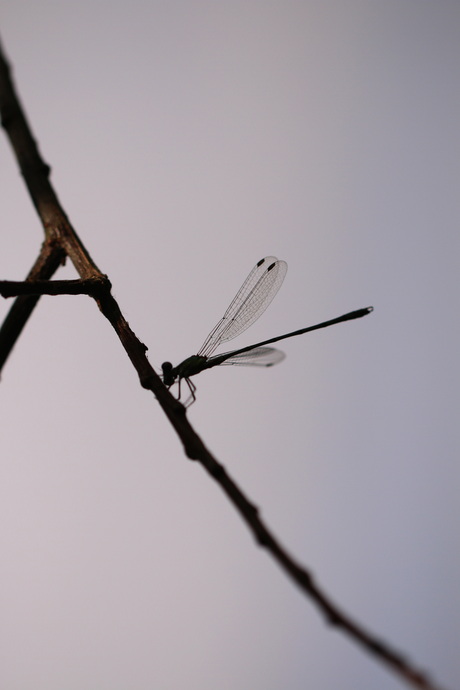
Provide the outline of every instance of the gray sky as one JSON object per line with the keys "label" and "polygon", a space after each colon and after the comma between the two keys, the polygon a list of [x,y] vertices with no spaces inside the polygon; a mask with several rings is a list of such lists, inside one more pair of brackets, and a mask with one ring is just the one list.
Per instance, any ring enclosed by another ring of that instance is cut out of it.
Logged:
{"label": "gray sky", "polygon": [[[165,2],[32,2],[4,0],[0,12],[1,35],[25,106],[64,208],[100,268],[110,276],[121,307],[156,368],[166,359],[176,362],[197,351],[255,262],[267,254],[287,260],[290,269],[280,293],[259,322],[233,343],[238,347],[372,304],[376,310],[370,317],[282,343],[287,359],[272,370],[226,367],[201,374],[190,418],[207,444],[261,510],[270,527],[342,608],[452,688],[458,680],[460,623],[459,492],[459,226],[460,6],[456,1],[384,0]],[[356,688],[396,690],[402,683],[320,619],[315,609],[256,545],[222,494],[197,464],[189,463],[156,403],[142,388],[114,333],[87,297],[43,298],[4,371],[1,384],[0,544],[2,555],[1,687],[10,690],[183,690],[254,690]],[[2,207],[1,277],[24,278],[39,249],[43,234],[4,136],[0,140]],[[58,277],[74,277],[72,267],[65,267]],[[11,305],[0,301],[1,318]]]}

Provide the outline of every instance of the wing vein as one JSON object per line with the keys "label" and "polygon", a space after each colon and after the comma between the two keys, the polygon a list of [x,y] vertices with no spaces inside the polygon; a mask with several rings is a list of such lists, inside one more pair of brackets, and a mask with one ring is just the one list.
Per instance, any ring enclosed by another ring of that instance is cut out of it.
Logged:
{"label": "wing vein", "polygon": [[224,315],[207,337],[198,353],[199,356],[209,357],[217,348],[220,344],[234,338],[245,330],[259,318],[269,305],[277,293],[283,281],[287,271],[287,263],[272,257],[266,257],[257,263],[244,282],[227,309]]}

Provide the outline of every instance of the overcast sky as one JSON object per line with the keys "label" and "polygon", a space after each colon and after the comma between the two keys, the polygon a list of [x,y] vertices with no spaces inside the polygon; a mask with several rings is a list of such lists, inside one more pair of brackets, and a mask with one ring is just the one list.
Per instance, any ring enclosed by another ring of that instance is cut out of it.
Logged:
{"label": "overcast sky", "polygon": [[[279,295],[257,324],[229,346],[239,347],[373,304],[371,316],[281,343],[287,359],[271,369],[224,367],[197,376],[197,402],[188,413],[199,434],[259,509],[277,536],[344,610],[452,689],[460,678],[459,431],[459,359],[460,4],[453,0],[282,0],[71,2],[2,0],[0,32],[25,107],[64,208],[98,266],[110,277],[118,303],[156,366],[195,354],[256,261],[270,254],[286,260],[290,268]],[[197,464],[190,463],[154,399],[139,386],[136,374],[115,335],[89,298],[43,297],[2,373],[0,407],[1,687],[7,690],[255,690],[357,688],[396,690],[402,682],[342,635],[328,627],[312,605],[257,545],[218,487]],[[27,275],[44,236],[4,135],[0,140],[1,227],[0,277],[19,280]],[[75,277],[67,265],[55,277]],[[1,300],[1,319],[11,305]]]}

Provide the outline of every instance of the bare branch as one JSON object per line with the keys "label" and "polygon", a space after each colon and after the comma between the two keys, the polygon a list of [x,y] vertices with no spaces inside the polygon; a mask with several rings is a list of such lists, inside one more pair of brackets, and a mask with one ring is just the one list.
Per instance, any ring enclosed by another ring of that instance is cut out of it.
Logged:
{"label": "bare branch", "polygon": [[[389,666],[404,680],[413,686],[427,690],[441,690],[428,679],[426,674],[416,668],[399,654],[355,622],[334,605],[316,584],[308,571],[294,560],[277,540],[261,519],[258,509],[244,494],[224,468],[213,456],[188,421],[184,406],[172,396],[146,358],[146,346],[141,343],[129,326],[112,294],[109,279],[100,272],[71,225],[49,180],[49,167],[42,159],[14,89],[8,65],[0,50],[0,107],[2,122],[14,151],[26,184],[45,231],[47,254],[43,249],[26,282],[3,281],[2,294],[23,294],[15,302],[0,332],[0,364],[4,362],[41,294],[90,294],[113,327],[138,374],[142,386],[154,394],[181,440],[188,458],[199,462],[219,485],[247,524],[259,545],[265,547],[283,570],[317,606],[328,622],[341,630],[379,660]],[[48,281],[67,254],[81,277],[78,281]]]}
{"label": "bare branch", "polygon": [[17,159],[18,164],[44,229],[46,239],[55,240],[69,257],[82,278],[95,277],[101,273],[78,238],[67,217],[49,180],[51,168],[42,158],[13,85],[9,66],[4,56],[0,46],[0,105],[1,121]]}
{"label": "bare branch", "polygon": [[[5,319],[0,329],[0,371],[1,371],[18,338],[34,309],[39,299],[39,294],[21,296],[16,299]],[[52,240],[46,240],[43,244],[39,255],[27,277],[27,281],[45,280],[50,278],[65,259],[66,255],[62,248]]]}
{"label": "bare branch", "polygon": [[6,298],[21,295],[76,295],[83,294],[95,297],[105,289],[110,288],[110,284],[107,278],[89,278],[91,279],[61,280],[50,281],[46,280],[26,281],[0,281],[0,295]]}

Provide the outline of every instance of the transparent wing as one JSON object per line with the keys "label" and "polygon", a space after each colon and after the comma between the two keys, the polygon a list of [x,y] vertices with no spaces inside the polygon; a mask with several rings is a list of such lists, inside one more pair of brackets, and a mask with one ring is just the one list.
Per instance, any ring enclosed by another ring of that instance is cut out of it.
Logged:
{"label": "transparent wing", "polygon": [[280,362],[286,357],[285,353],[275,348],[267,347],[260,347],[247,352],[238,354],[222,362],[220,366],[229,365],[265,366],[263,367],[272,366]]}
{"label": "transparent wing", "polygon": [[198,353],[199,356],[209,357],[221,343],[232,339],[244,331],[258,319],[271,302],[281,286],[287,271],[287,263],[272,257],[266,257],[257,263],[246,279],[226,311],[223,317],[217,324],[208,336]]}

